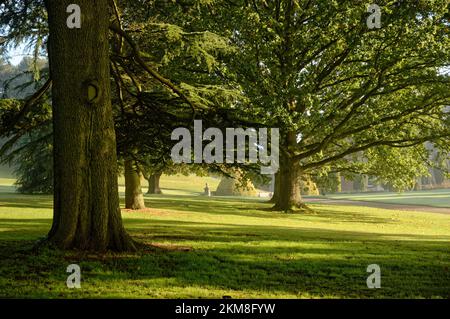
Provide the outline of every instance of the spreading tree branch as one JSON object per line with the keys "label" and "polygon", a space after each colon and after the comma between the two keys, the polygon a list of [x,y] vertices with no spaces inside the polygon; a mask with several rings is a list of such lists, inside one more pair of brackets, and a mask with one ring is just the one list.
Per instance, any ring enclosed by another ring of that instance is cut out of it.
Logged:
{"label": "spreading tree branch", "polygon": [[143,60],[141,52],[136,42],[134,42],[130,35],[127,33],[116,24],[110,24],[110,30],[122,36],[125,40],[130,46],[132,50],[135,59],[138,64],[155,79],[168,88],[181,98],[185,102],[191,107],[195,115],[196,109],[207,109],[207,107],[198,104],[193,102],[187,95],[183,93],[181,89],[179,88],[173,83],[168,79],[164,77],[159,73],[151,67]]}

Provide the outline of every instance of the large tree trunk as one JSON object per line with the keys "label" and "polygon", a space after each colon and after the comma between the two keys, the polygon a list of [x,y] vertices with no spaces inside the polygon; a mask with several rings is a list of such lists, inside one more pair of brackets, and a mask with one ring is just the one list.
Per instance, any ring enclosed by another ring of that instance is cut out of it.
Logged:
{"label": "large tree trunk", "polygon": [[[276,181],[276,196],[274,196],[275,204],[273,208],[275,210],[288,211],[309,210],[309,208],[303,203],[301,195],[301,181],[302,171],[300,165],[300,163],[287,154],[283,153],[280,156],[280,167],[278,173],[278,178]],[[286,138],[285,145],[292,146],[296,144],[296,134],[293,132],[289,132]]]}
{"label": "large tree trunk", "polygon": [[162,194],[162,191],[160,187],[160,178],[162,174],[160,173],[151,174],[148,180],[148,189],[147,194]]}
{"label": "large tree trunk", "polygon": [[131,159],[127,159],[125,162],[125,208],[135,210],[144,209],[145,207],[144,199],[141,187],[141,177],[142,175],[137,167],[135,161]]}
{"label": "large tree trunk", "polygon": [[274,208],[276,210],[288,211],[292,211],[304,206],[301,196],[300,183],[301,174],[300,165],[296,163],[289,158],[285,157],[281,162],[279,174],[278,192]]}
{"label": "large tree trunk", "polygon": [[74,248],[101,251],[108,250],[129,250],[135,248],[133,242],[124,230],[119,204],[117,173],[116,146],[110,95],[110,86],[108,33],[109,21],[108,0],[78,0],[77,4],[81,7],[82,17],[81,29],[68,29],[66,22],[68,15],[65,8],[74,1],[68,0],[45,0],[49,22],[49,55],[51,74],[53,85],[52,91],[54,142],[54,211],[53,224],[47,238],[50,242],[64,249]]}
{"label": "large tree trunk", "polygon": [[275,175],[273,194],[270,200],[268,201],[271,203],[277,203],[280,190],[279,191],[280,183],[280,174],[278,171]]}

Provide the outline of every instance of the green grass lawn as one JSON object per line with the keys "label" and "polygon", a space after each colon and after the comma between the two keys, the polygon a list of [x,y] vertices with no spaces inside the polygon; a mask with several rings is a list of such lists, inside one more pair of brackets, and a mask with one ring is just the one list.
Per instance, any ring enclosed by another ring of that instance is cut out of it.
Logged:
{"label": "green grass lawn", "polygon": [[[450,298],[450,215],[425,213],[405,212],[359,207],[314,205],[315,213],[293,215],[268,211],[269,205],[257,199],[223,198],[206,198],[201,196],[155,195],[146,197],[146,205],[152,209],[136,212],[123,211],[126,229],[137,239],[150,245],[148,250],[132,254],[93,254],[74,251],[65,253],[44,249],[37,251],[32,249],[34,242],[50,229],[52,214],[52,200],[50,196],[28,196],[10,193],[0,193],[0,297],[89,298],[217,298],[228,296],[235,298],[409,298],[413,297],[436,298]],[[72,263],[80,264],[82,272],[82,288],[73,290],[66,287],[66,267]],[[367,265],[376,263],[381,267],[381,289],[368,289],[366,285]]]}
{"label": "green grass lawn", "polygon": [[[220,178],[216,178],[207,176],[205,177],[201,177],[194,175],[185,176],[183,175],[173,175],[169,176],[165,175],[161,175],[160,186],[163,190],[164,194],[173,195],[198,195],[202,193],[207,182],[208,186],[211,190],[215,190],[220,182]],[[119,190],[123,195],[125,191],[125,183],[124,178],[122,175],[119,179]],[[147,191],[148,183],[145,180],[141,183],[144,194]]]}
{"label": "green grass lawn", "polygon": [[328,195],[327,198],[338,199],[344,199],[364,201],[369,201],[393,204],[422,205],[438,207],[450,207],[450,189],[441,189],[437,190],[414,191],[401,193],[390,193],[386,192],[380,193],[370,193],[348,194],[336,194]]}

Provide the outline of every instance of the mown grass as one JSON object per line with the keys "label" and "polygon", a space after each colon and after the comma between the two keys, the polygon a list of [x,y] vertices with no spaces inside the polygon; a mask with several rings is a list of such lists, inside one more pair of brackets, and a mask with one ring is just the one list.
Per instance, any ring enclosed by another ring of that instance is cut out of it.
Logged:
{"label": "mown grass", "polygon": [[[132,254],[93,254],[75,251],[65,253],[48,249],[32,250],[35,241],[46,234],[51,224],[52,199],[48,196],[28,196],[4,193],[0,195],[0,297],[55,298],[218,298],[225,296],[239,298],[450,298],[450,215],[396,211],[359,207],[314,205],[315,213],[294,215],[268,211],[270,205],[257,199],[223,198],[208,198],[200,196],[146,196],[146,204],[151,209],[136,212],[122,211],[126,228],[137,239],[149,245],[147,250]],[[67,289],[66,284],[66,267],[72,263],[80,264],[82,272],[82,289]],[[381,266],[382,289],[368,289],[366,285],[367,266],[374,263]]]}
{"label": "mown grass", "polygon": [[414,191],[410,192],[396,193],[392,192],[372,193],[346,194],[336,194],[328,195],[327,198],[338,199],[346,199],[358,201],[366,201],[379,202],[391,204],[420,205],[439,207],[446,207],[450,208],[450,189],[438,189],[436,190]]}
{"label": "mown grass", "polygon": [[[160,186],[165,194],[170,195],[198,195],[204,193],[204,188],[207,182],[209,188],[213,191],[217,190],[217,187],[220,182],[220,178],[217,178],[208,176],[200,177],[202,176],[191,175],[187,176],[178,174],[179,175],[161,175]],[[119,192],[123,195],[125,191],[125,184],[124,177],[120,175],[119,180]],[[144,180],[141,183],[144,194],[147,190],[148,182]]]}

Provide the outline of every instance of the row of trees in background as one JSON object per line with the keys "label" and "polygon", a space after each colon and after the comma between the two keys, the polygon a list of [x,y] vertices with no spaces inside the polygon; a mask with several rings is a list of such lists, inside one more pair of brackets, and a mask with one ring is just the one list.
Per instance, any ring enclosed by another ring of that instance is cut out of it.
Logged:
{"label": "row of trees in background", "polygon": [[[26,101],[10,104],[1,110],[1,135],[9,138],[2,152],[10,156],[15,144],[50,123],[53,134],[55,216],[49,240],[61,247],[128,249],[134,247],[121,225],[117,191],[117,156],[124,165],[127,208],[142,208],[141,174],[151,181],[155,191],[160,173],[173,167],[170,161],[171,131],[178,126],[192,128],[194,119],[201,119],[208,127],[277,127],[281,129],[280,169],[275,178],[274,209],[288,211],[305,208],[301,198],[300,180],[323,179],[334,174],[355,172],[407,183],[426,172],[423,158],[429,158],[423,142],[430,141],[445,154],[449,151],[450,117],[445,106],[450,104],[449,75],[442,71],[449,67],[450,43],[448,30],[449,6],[447,1],[399,3],[384,2],[383,28],[370,30],[366,25],[366,8],[351,1],[336,2],[300,0],[250,1],[129,1],[123,0],[77,1],[83,13],[82,29],[74,30],[65,27],[67,1],[7,1],[0,6],[0,25],[8,27],[4,43],[13,43],[25,39],[35,45],[37,52],[49,52],[50,74],[44,72],[34,79],[41,87]],[[243,179],[255,172],[258,167],[239,164]],[[218,164],[197,168],[227,173],[227,166]]]}

